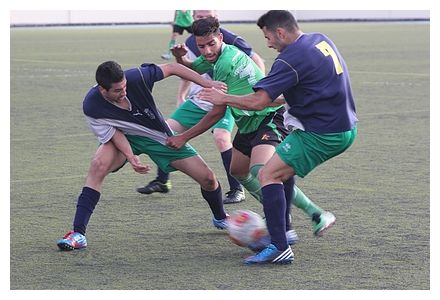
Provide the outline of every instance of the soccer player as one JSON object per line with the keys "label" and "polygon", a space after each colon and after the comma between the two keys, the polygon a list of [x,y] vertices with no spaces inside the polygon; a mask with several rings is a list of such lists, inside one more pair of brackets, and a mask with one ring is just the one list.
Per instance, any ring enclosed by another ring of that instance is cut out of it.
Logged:
{"label": "soccer player", "polygon": [[176,43],[177,34],[178,35],[182,35],[185,29],[188,33],[192,33],[191,26],[193,21],[192,12],[191,10],[176,10],[174,16],[174,20],[172,26],[172,31],[171,38],[168,44],[168,48],[166,52],[165,53],[161,55],[161,58],[165,60],[169,60],[171,58],[170,49],[173,48]]}
{"label": "soccer player", "polygon": [[[280,94],[290,106],[289,110],[291,125],[295,128],[277,148],[276,152],[260,171],[259,178],[262,188],[264,213],[271,238],[271,244],[260,252],[245,259],[245,264],[280,263],[289,263],[293,261],[294,255],[286,239],[285,230],[286,201],[282,183],[287,179],[295,175],[304,177],[320,164],[342,153],[352,145],[357,134],[357,119],[348,71],[344,60],[333,42],[322,33],[302,33],[294,16],[288,11],[269,11],[260,17],[257,23],[266,38],[268,47],[277,50],[279,54],[272,66],[269,74],[253,87],[254,92],[243,96],[229,95],[214,89],[204,89],[199,96],[217,105],[227,105],[245,110],[259,110],[278,104]],[[325,215],[314,215],[314,221],[319,225]],[[331,223],[324,225],[320,233],[331,225]]]}
{"label": "soccer player", "polygon": [[[213,17],[193,21],[193,31],[201,56],[192,61],[185,56],[188,51],[186,45],[177,45],[173,48],[172,52],[178,62],[187,66],[202,74],[213,71],[213,79],[227,84],[229,94],[242,95],[250,93],[254,84],[260,79],[264,77],[263,73],[250,57],[232,45],[228,45],[223,42],[223,36],[219,29],[219,21]],[[283,124],[283,116],[284,108],[281,104],[256,111],[247,111],[235,108],[230,108],[238,129],[233,144],[230,172],[248,191],[258,199],[259,183],[255,175],[258,170],[272,155],[275,150],[275,146],[279,144],[286,135],[287,131]],[[171,147],[180,148],[189,140],[211,128],[225,113],[226,105],[213,107],[196,125],[178,135],[168,139],[168,143]],[[297,242],[297,236],[294,230],[290,228],[290,222],[286,222],[286,229],[290,244]],[[285,183],[292,194],[293,181]],[[290,218],[288,213],[285,218]]]}
{"label": "soccer player", "polygon": [[[177,109],[167,121],[173,131],[180,133],[195,125],[212,109],[212,104],[199,98],[197,94],[202,87],[185,80],[181,80],[177,97]],[[221,155],[222,162],[226,172],[229,185],[229,190],[226,194],[223,200],[224,204],[237,203],[245,200],[245,194],[242,186],[229,172],[232,154],[232,149],[231,134],[234,124],[234,120],[231,113],[230,108],[227,108],[225,114],[212,128],[212,132],[215,144]],[[264,63],[262,59],[243,38],[224,28],[220,27],[220,31],[223,36],[223,42],[235,46],[248,55],[264,73],[265,69]],[[149,194],[156,192],[167,193],[171,188],[171,182],[169,179],[169,174],[163,171],[158,168],[158,172],[157,177],[146,185],[137,189],[138,193]],[[188,49],[186,56],[189,60],[193,60],[200,56],[200,52],[197,46],[195,35],[190,35],[187,39],[185,43]],[[217,17],[216,10],[193,10],[193,17],[195,21],[209,17]],[[205,78],[212,79],[208,74],[203,74]]]}
{"label": "soccer player", "polygon": [[150,170],[149,166],[143,165],[137,155],[146,154],[161,168],[169,172],[180,170],[191,177],[200,184],[202,196],[207,202],[213,214],[213,225],[221,230],[226,228],[226,215],[223,208],[221,187],[212,171],[192,147],[188,145],[178,151],[165,146],[166,138],[172,134],[161,113],[156,107],[152,94],[154,83],[172,75],[176,75],[195,82],[205,87],[212,87],[225,88],[223,83],[205,79],[195,72],[177,63],[159,65],[151,64],[144,64],[139,67],[123,71],[118,63],[111,61],[107,61],[98,66],[96,73],[97,85],[91,88],[83,101],[83,110],[90,128],[97,137],[101,144],[97,150],[89,168],[85,184],[78,199],[76,212],[73,223],[73,229],[56,243],[61,250],[70,250],[83,248],[87,246],[85,234],[87,225],[100,197],[103,180],[111,172],[115,172],[128,161],[136,172],[144,174]]}

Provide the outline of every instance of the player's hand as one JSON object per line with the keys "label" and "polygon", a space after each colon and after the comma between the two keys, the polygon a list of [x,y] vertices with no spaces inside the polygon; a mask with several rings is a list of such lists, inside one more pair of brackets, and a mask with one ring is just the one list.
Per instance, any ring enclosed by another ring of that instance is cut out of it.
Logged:
{"label": "player's hand", "polygon": [[146,174],[151,170],[151,166],[144,164],[140,161],[139,156],[135,155],[127,159],[128,161],[131,165],[135,172],[142,174]]}
{"label": "player's hand", "polygon": [[179,149],[184,146],[187,141],[187,139],[181,135],[176,135],[174,136],[168,137],[166,142],[167,146],[168,146],[175,149]]}
{"label": "player's hand", "polygon": [[203,100],[205,100],[214,104],[215,105],[225,105],[226,103],[225,98],[226,94],[223,92],[215,88],[204,88],[198,93],[198,97]]}
{"label": "player's hand", "polygon": [[219,81],[212,81],[211,84],[212,82],[212,87],[217,89],[225,93],[227,93],[227,87],[226,83]]}
{"label": "player's hand", "polygon": [[185,56],[187,54],[188,50],[188,48],[183,44],[178,44],[171,48],[172,55],[176,57],[176,58]]}

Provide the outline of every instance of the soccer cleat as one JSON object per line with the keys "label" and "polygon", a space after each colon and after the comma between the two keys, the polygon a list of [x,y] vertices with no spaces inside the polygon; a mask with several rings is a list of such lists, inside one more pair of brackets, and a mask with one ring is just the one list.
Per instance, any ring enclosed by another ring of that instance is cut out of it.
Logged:
{"label": "soccer cleat", "polygon": [[169,180],[165,183],[163,183],[157,180],[153,180],[145,186],[143,187],[137,188],[137,192],[141,193],[142,194],[151,194],[156,192],[161,193],[167,193],[171,190],[172,186],[171,181]]}
{"label": "soccer cleat", "polygon": [[226,204],[238,203],[244,200],[245,198],[245,192],[239,189],[234,189],[226,193],[226,197],[224,198],[223,199],[223,203]]}
{"label": "soccer cleat", "polygon": [[275,245],[271,244],[257,254],[252,256],[247,257],[244,262],[246,264],[263,264],[268,263],[283,264],[287,264],[291,263],[294,259],[294,254],[290,247],[289,247],[283,251],[277,249]]}
{"label": "soccer cleat", "polygon": [[161,58],[165,60],[170,60],[171,59],[171,55],[169,53],[165,53],[161,55]]}
{"label": "soccer cleat", "polygon": [[57,241],[57,246],[61,249],[59,250],[70,251],[76,249],[81,249],[87,247],[87,242],[86,237],[82,234],[78,232],[70,231],[61,239]]}
{"label": "soccer cleat", "polygon": [[[248,245],[248,248],[254,252],[259,252],[263,250],[264,248],[268,247],[271,242],[270,235],[265,235],[258,240]],[[288,231],[287,230],[286,235],[287,242],[289,245],[293,245],[299,242],[299,238],[295,230],[293,229],[292,229]]]}
{"label": "soccer cleat", "polygon": [[215,219],[215,217],[213,217],[212,221],[214,226],[218,229],[219,229],[223,230],[228,228],[228,219],[229,215],[227,214],[226,213],[226,218],[219,220]]}
{"label": "soccer cleat", "polygon": [[330,212],[325,211],[319,215],[320,214],[313,214],[313,215],[312,219],[314,223],[313,226],[314,235],[318,237],[321,237],[326,230],[328,229],[335,223],[336,219],[334,215]]}

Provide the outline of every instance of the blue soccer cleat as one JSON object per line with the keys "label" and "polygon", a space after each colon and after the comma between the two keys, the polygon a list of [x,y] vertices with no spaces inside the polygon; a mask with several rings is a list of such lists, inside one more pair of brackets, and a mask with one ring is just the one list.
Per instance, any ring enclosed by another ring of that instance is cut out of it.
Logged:
{"label": "blue soccer cleat", "polygon": [[263,250],[257,254],[246,258],[244,262],[246,264],[264,264],[268,263],[281,264],[288,264],[292,263],[294,259],[294,255],[290,247],[283,251],[277,249],[275,245],[271,244]]}
{"label": "blue soccer cleat", "polygon": [[82,234],[78,232],[70,231],[63,238],[63,239],[58,240],[57,245],[60,249],[60,250],[69,251],[76,249],[81,249],[87,247],[87,242],[86,237]]}
{"label": "blue soccer cleat", "polygon": [[[265,235],[258,240],[248,245],[248,248],[254,252],[259,252],[261,251],[268,246],[271,242],[270,235]],[[293,245],[299,242],[299,238],[295,230],[291,229],[291,230],[287,231],[286,234],[287,243],[290,245]]]}
{"label": "blue soccer cleat", "polygon": [[229,215],[227,214],[226,213],[226,218],[219,220],[215,219],[215,217],[213,217],[212,221],[214,226],[218,229],[225,230],[228,228],[228,219]]}

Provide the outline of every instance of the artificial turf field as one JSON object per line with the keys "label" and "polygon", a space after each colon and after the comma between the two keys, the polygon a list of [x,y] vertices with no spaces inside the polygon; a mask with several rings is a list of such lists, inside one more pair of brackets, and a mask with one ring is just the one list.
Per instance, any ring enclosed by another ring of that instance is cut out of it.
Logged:
{"label": "artificial turf field", "polygon": [[[160,56],[168,42],[170,27],[11,28],[10,36],[10,290],[108,289],[113,290],[261,290],[430,290],[430,280],[430,27],[429,23],[372,23],[302,23],[303,32],[320,31],[332,38],[348,64],[359,117],[357,141],[347,152],[317,168],[304,179],[297,179],[298,186],[320,206],[333,212],[337,218],[335,226],[319,239],[313,237],[310,219],[293,207],[294,226],[302,242],[292,247],[296,258],[291,266],[244,266],[242,260],[252,252],[232,244],[224,232],[213,228],[207,203],[201,198],[199,186],[182,173],[172,173],[173,190],[167,194],[140,195],[134,189],[154,178],[155,169],[147,176],[137,174],[128,166],[109,176],[104,183],[102,196],[88,227],[88,249],[61,253],[54,243],[71,228],[77,197],[81,190],[90,161],[98,144],[85,122],[82,112],[82,99],[94,81],[94,73],[98,64],[106,60],[116,60],[125,68],[135,67],[144,62],[163,63]],[[265,60],[268,70],[277,54],[267,47],[261,32],[255,24],[228,24],[224,26],[243,36]],[[227,184],[220,157],[208,132],[191,142],[216,173],[226,192]],[[153,93],[159,108],[166,117],[175,109],[178,78],[168,78],[156,84]],[[245,202],[226,206],[227,211],[245,208],[262,214],[262,206],[247,193]],[[142,156],[143,162],[151,162],[148,157]]]}

